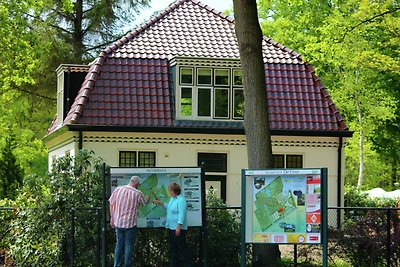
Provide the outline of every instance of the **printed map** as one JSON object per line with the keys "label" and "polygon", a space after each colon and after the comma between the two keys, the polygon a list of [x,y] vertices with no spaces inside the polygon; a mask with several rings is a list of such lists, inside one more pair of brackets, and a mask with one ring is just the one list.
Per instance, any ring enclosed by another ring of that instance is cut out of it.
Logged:
{"label": "printed map", "polygon": [[160,184],[158,179],[157,174],[153,174],[146,178],[146,180],[142,183],[141,183],[138,189],[143,192],[145,196],[150,194],[150,203],[142,206],[139,212],[139,217],[149,217],[153,218],[162,217],[166,215],[165,209],[159,205],[152,204],[152,202],[156,197],[165,203],[168,203],[170,198],[168,191],[167,185]]}
{"label": "printed map", "polygon": [[255,207],[255,216],[262,230],[265,231],[269,227],[279,220],[285,217],[295,210],[297,206],[291,190],[286,191],[282,190],[284,189],[282,178],[278,176],[271,182],[258,192],[255,195],[255,199],[254,203]]}

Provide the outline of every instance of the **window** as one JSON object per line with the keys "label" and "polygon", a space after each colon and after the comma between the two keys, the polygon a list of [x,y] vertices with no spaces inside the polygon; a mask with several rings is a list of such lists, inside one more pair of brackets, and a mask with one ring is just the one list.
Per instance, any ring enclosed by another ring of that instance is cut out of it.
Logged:
{"label": "window", "polygon": [[302,168],[303,166],[303,156],[301,155],[286,155],[286,168]]}
{"label": "window", "polygon": [[227,68],[187,67],[179,67],[178,72],[179,82],[178,80],[177,98],[178,118],[185,119],[208,119],[243,120],[244,100],[244,96],[242,82],[242,71],[238,68]]}
{"label": "window", "polygon": [[204,166],[205,173],[206,172],[227,172],[227,154],[223,153],[198,153],[198,166]]}
{"label": "window", "polygon": [[155,152],[133,151],[120,151],[119,154],[119,167],[155,167],[155,158],[156,154]]}
{"label": "window", "polygon": [[226,201],[226,182],[227,178],[226,174],[227,170],[227,153],[198,153],[198,166],[203,166],[205,173],[205,185],[206,189],[213,189],[216,196],[220,198],[224,201]]}
{"label": "window", "polygon": [[301,155],[289,155],[275,154],[277,155],[273,155],[273,168],[303,168],[303,156]]}
{"label": "window", "polygon": [[181,68],[180,82],[181,84],[185,84],[192,85],[193,83],[193,69],[191,68]]}
{"label": "window", "polygon": [[64,119],[64,90],[63,92],[64,84],[64,74],[63,72],[60,74],[58,74],[57,83],[57,119],[59,123],[62,123]]}
{"label": "window", "polygon": [[192,114],[192,102],[193,104],[192,97],[192,88],[188,87],[182,87],[181,90],[181,115],[184,116],[191,116]]}

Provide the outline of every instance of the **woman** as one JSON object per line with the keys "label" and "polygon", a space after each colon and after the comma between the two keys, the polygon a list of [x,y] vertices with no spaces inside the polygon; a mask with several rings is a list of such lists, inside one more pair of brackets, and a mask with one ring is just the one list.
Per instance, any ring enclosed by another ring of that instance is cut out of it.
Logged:
{"label": "woman", "polygon": [[158,199],[154,199],[153,203],[158,204],[167,209],[167,213],[166,218],[166,227],[168,231],[168,239],[170,262],[170,266],[173,267],[179,266],[178,265],[180,257],[183,261],[183,266],[187,267],[191,265],[190,255],[186,240],[187,230],[187,220],[186,218],[187,206],[185,198],[181,194],[181,190],[180,186],[176,183],[172,183],[168,186],[168,190],[171,197],[168,203],[164,203]]}

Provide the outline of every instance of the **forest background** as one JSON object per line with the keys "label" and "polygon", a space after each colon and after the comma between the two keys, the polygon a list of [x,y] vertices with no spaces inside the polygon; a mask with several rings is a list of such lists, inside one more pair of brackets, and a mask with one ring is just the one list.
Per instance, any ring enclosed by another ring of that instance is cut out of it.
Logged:
{"label": "forest background", "polygon": [[[329,92],[354,135],[346,144],[346,163],[345,184],[363,189],[378,187],[390,190],[399,189],[400,126],[400,6],[398,1],[352,0],[258,0],[259,19],[264,35],[301,54],[304,60],[312,64],[317,74]],[[150,3],[146,0],[122,0],[102,1],[80,0],[24,0],[5,0],[0,3],[0,91],[0,198],[9,197],[7,193],[22,185],[23,177],[33,174],[44,175],[47,171],[47,152],[42,140],[56,113],[56,68],[63,63],[85,64],[90,62],[108,45],[126,33],[121,31],[132,22],[140,9]],[[226,13],[232,15],[229,9]]]}

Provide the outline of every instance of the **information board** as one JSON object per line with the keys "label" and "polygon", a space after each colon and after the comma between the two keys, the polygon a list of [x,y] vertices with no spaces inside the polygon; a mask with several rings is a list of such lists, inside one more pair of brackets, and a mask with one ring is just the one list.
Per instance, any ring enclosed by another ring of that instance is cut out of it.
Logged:
{"label": "information board", "polygon": [[171,196],[168,191],[168,185],[174,182],[180,185],[182,190],[181,194],[185,197],[188,206],[187,213],[187,222],[189,227],[196,226],[202,226],[202,215],[203,203],[202,192],[203,188],[202,169],[194,166],[193,168],[110,168],[111,180],[111,193],[116,187],[129,184],[131,176],[135,175],[140,178],[140,185],[138,189],[146,195],[150,195],[150,203],[141,207],[138,216],[137,226],[140,228],[150,228],[165,227],[166,217],[166,210],[160,206],[152,203],[155,197],[167,204]]}
{"label": "information board", "polygon": [[267,170],[244,170],[243,173],[245,196],[244,202],[241,207],[245,206],[245,242],[250,243],[302,244],[320,244],[322,241],[322,233],[323,199],[327,195],[321,194],[322,186],[322,181],[326,178],[321,169],[269,169]]}

